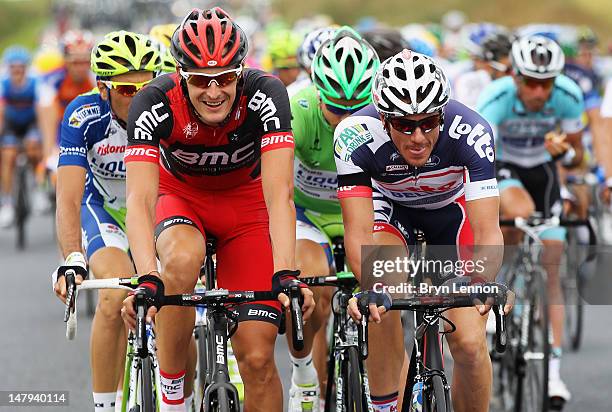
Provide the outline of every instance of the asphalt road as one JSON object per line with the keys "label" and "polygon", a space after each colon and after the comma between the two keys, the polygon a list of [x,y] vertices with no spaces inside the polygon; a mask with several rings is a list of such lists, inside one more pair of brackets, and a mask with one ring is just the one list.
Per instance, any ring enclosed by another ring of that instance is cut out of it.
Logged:
{"label": "asphalt road", "polygon": [[[43,409],[75,411],[93,411],[90,391],[91,383],[88,354],[88,343],[91,320],[84,316],[84,298],[80,303],[80,313],[77,337],[74,341],[66,341],[62,319],[63,307],[51,291],[50,274],[58,262],[58,254],[53,237],[51,217],[35,217],[30,223],[28,249],[23,252],[17,252],[14,247],[14,235],[12,231],[0,230],[0,277],[2,281],[0,310],[0,391],[67,391],[69,395],[69,407],[14,407],[0,406],[0,411],[39,411]],[[600,412],[611,411],[612,397],[612,306],[591,305],[586,307],[585,331],[582,348],[578,353],[565,352],[561,373],[573,394],[572,402],[566,406],[565,411],[591,411]],[[286,391],[290,377],[285,338],[281,337],[278,341],[276,355]],[[607,259],[599,265],[600,273],[610,278],[612,259]]]}

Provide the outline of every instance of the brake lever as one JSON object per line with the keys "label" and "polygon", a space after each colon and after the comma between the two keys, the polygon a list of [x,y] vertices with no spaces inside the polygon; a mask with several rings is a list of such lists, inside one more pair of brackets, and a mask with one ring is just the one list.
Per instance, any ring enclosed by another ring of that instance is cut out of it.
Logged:
{"label": "brake lever", "polygon": [[304,349],[304,336],[303,323],[302,310],[301,306],[303,301],[300,287],[296,285],[293,285],[288,288],[288,293],[290,300],[290,305],[292,324],[292,336],[294,349],[299,351]]}

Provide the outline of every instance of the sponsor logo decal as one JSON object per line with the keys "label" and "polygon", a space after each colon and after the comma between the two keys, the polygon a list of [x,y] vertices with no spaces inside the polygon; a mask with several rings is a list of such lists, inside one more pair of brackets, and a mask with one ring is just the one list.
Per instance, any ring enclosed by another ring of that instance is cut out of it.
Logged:
{"label": "sponsor logo decal", "polygon": [[136,156],[143,156],[148,157],[157,158],[158,153],[158,149],[153,147],[149,148],[141,147],[130,147],[126,149],[125,153],[125,157]]}
{"label": "sponsor logo decal", "polygon": [[440,158],[436,155],[432,155],[427,161],[423,167],[434,167],[440,164]]}
{"label": "sponsor logo decal", "polygon": [[233,165],[238,164],[250,158],[255,152],[254,143],[252,141],[230,154],[226,151],[215,151],[199,153],[193,152],[189,152],[179,148],[172,151],[172,155],[181,162],[187,165],[210,166],[221,166],[231,164]]}
{"label": "sponsor logo decal", "polygon": [[278,315],[274,312],[262,309],[252,309],[252,308],[248,310],[248,316],[269,318],[275,320],[277,319]]}
{"label": "sponsor logo decal", "polygon": [[134,139],[143,140],[152,140],[152,135],[153,131],[158,125],[160,123],[169,117],[168,113],[159,114],[158,110],[165,106],[161,101],[160,103],[153,105],[149,111],[143,111],[135,122],[136,126],[134,133]]}
{"label": "sponsor logo decal", "polygon": [[61,148],[60,146],[60,156],[68,155],[77,156],[81,156],[85,157],[87,155],[87,151],[86,148],[82,147],[66,147],[62,146]]}
{"label": "sponsor logo decal", "polygon": [[262,138],[261,143],[261,147],[262,149],[267,146],[272,145],[272,146],[286,143],[290,144],[294,144],[294,139],[292,134],[288,133],[282,133],[284,134],[272,135],[266,136]]}
{"label": "sponsor logo decal", "polygon": [[98,145],[97,152],[99,155],[105,155],[119,153],[124,153],[126,149],[126,145],[119,145],[103,144],[99,146]]}
{"label": "sponsor logo decal", "polygon": [[369,143],[373,141],[372,135],[368,130],[366,125],[362,124],[358,124],[344,129],[334,138],[334,154],[340,159],[344,161],[349,161],[352,153],[361,145]]}
{"label": "sponsor logo decal", "polygon": [[190,139],[196,136],[198,132],[199,128],[197,123],[195,122],[190,122],[183,128],[183,132],[186,138]]}
{"label": "sponsor logo decal", "polygon": [[86,104],[81,106],[73,111],[68,120],[69,127],[78,128],[85,122],[90,119],[95,118],[100,116],[100,109],[98,105],[92,104]]}
{"label": "sponsor logo decal", "polygon": [[494,150],[492,146],[492,137],[487,131],[485,134],[485,129],[483,125],[479,123],[474,126],[467,123],[461,123],[462,119],[462,116],[456,115],[451,124],[448,133],[451,138],[455,139],[459,139],[464,136],[467,135],[466,143],[470,146],[472,146],[480,158],[487,158],[490,162],[494,162]]}
{"label": "sponsor logo decal", "polygon": [[[277,109],[271,98],[259,90],[258,89],[248,103],[248,108],[259,113],[263,124],[264,131],[268,132],[268,131],[280,128],[280,120],[275,114],[277,113]],[[272,122],[272,129],[268,124]]]}

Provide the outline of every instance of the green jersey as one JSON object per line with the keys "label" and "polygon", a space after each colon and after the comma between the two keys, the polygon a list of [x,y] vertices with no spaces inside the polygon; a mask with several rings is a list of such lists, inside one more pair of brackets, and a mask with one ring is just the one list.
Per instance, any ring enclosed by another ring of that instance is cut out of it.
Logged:
{"label": "green jersey", "polygon": [[337,175],[334,157],[333,138],[333,129],[326,120],[319,105],[319,99],[315,85],[302,90],[291,98],[292,126],[295,143],[294,179],[295,189],[294,199],[296,206],[322,214],[328,214],[341,215],[341,209],[337,197]]}

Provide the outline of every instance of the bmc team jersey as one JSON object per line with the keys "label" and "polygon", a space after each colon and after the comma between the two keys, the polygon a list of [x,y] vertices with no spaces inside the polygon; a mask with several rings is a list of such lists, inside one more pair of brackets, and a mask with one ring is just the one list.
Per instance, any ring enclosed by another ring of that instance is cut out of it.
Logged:
{"label": "bmc team jersey", "polygon": [[260,153],[277,148],[294,148],[294,142],[291,130],[291,118],[285,89],[275,77],[255,69],[245,69],[238,85],[235,105],[226,123],[219,127],[211,127],[200,121],[188,99],[187,94],[176,73],[162,76],[156,79],[134,97],[130,107],[128,125],[129,148],[126,152],[126,161],[161,162],[160,176],[172,177],[188,186],[204,190],[222,190],[238,186],[260,178]]}
{"label": "bmc team jersey", "polygon": [[25,127],[36,121],[35,105],[38,99],[37,88],[36,86],[37,82],[35,78],[27,76],[23,85],[19,86],[14,85],[9,77],[0,80],[0,101],[4,106],[4,119],[6,123],[16,127]]}
{"label": "bmc team jersey", "polygon": [[370,197],[373,189],[392,202],[408,208],[439,209],[449,205],[464,196],[467,201],[499,195],[495,173],[494,140],[491,128],[484,118],[464,105],[452,99],[444,110],[444,125],[428,161],[421,168],[407,164],[394,145],[373,105],[368,106],[340,123],[336,129],[334,137],[334,148],[339,182],[338,197]]}
{"label": "bmc team jersey", "polygon": [[[124,160],[160,163],[159,196],[156,207],[156,235],[161,236],[163,231],[177,225],[188,225],[197,229],[204,237],[213,236],[217,239],[217,268],[218,286],[231,290],[269,290],[274,269],[268,214],[260,175],[261,152],[285,148],[293,150],[294,145],[288,96],[285,88],[277,78],[255,69],[245,69],[238,82],[234,106],[225,123],[217,127],[208,126],[201,121],[190,102],[184,82],[175,73],[158,77],[133,98],[128,117],[128,147]],[[276,302],[241,304],[237,310],[240,320],[256,320],[280,324],[280,303]]]}
{"label": "bmc team jersey", "polygon": [[333,129],[324,117],[319,104],[319,98],[315,86],[310,86],[296,94],[291,100],[292,125],[295,141],[295,159],[294,163],[295,183],[295,204],[300,207],[320,213],[341,215],[341,211],[336,192],[338,184],[334,154]]}
{"label": "bmc team jersey", "polygon": [[477,109],[488,121],[495,132],[496,140],[497,160],[516,165],[525,168],[535,167],[551,161],[552,158],[544,146],[545,136],[548,132],[575,133],[580,132],[583,128],[582,114],[584,110],[584,104],[581,90],[572,80],[562,74],[556,77],[550,97],[540,112],[531,112],[527,111],[517,95],[517,89],[513,78],[509,76],[494,81],[484,90],[479,99]]}
{"label": "bmc team jersey", "polygon": [[58,166],[81,166],[87,171],[83,201],[81,209],[81,222],[83,230],[83,239],[88,258],[101,247],[113,246],[125,250],[129,249],[125,232],[125,192],[126,170],[123,159],[127,143],[127,132],[117,119],[113,118],[108,101],[103,100],[96,90],[73,99],[67,108],[60,128],[60,152]]}

